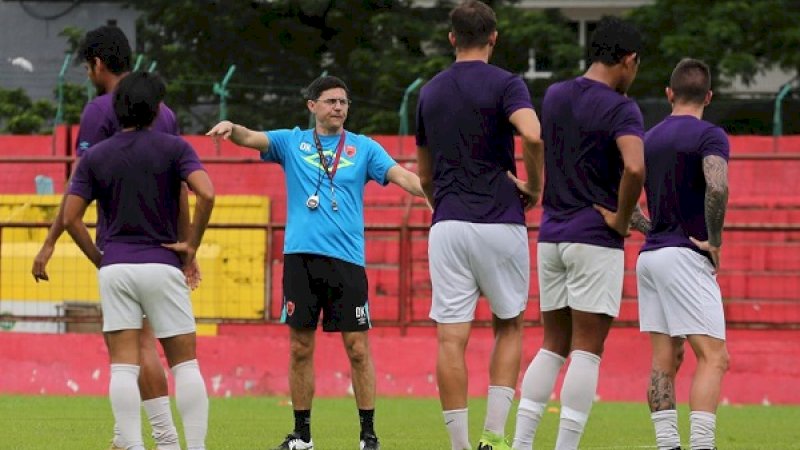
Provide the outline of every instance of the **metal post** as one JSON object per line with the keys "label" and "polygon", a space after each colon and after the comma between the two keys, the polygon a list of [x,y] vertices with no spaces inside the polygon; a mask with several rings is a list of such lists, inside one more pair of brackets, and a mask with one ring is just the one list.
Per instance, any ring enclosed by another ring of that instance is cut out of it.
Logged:
{"label": "metal post", "polygon": [[781,87],[775,99],[773,119],[773,151],[778,152],[778,138],[783,135],[782,122],[782,102],[787,95],[791,92],[793,83],[799,79],[799,77],[795,77],[783,85]]}
{"label": "metal post", "polygon": [[402,136],[404,135],[408,135],[409,124],[408,123],[408,103],[410,95],[422,84],[423,80],[422,78],[418,78],[410,84],[405,90],[399,111],[398,112],[400,122],[399,126],[398,135]]}
{"label": "metal post", "polygon": [[141,65],[143,61],[143,55],[139,54],[137,57],[134,65],[132,71],[137,71]]}
{"label": "metal post", "polygon": [[221,83],[214,83],[213,88],[214,93],[220,96],[220,101],[219,120],[222,121],[227,119],[227,104],[226,100],[230,93],[227,89],[227,86],[236,68],[236,65],[231,65],[228,70]]}
{"label": "metal post", "polygon": [[[314,114],[310,112],[309,113],[309,117],[308,128],[311,129],[315,128],[316,123]],[[328,75],[328,71],[326,70],[321,73],[320,77],[324,77]]]}
{"label": "metal post", "polygon": [[58,76],[58,85],[57,89],[58,95],[58,100],[56,116],[54,122],[55,126],[59,125],[63,122],[64,106],[63,108],[64,98],[64,82],[65,74],[71,59],[71,54],[67,54],[65,58]]}
{"label": "metal post", "polygon": [[94,97],[96,93],[96,90],[90,79],[87,78],[87,79],[85,83],[86,87],[86,91],[87,103],[91,101]]}

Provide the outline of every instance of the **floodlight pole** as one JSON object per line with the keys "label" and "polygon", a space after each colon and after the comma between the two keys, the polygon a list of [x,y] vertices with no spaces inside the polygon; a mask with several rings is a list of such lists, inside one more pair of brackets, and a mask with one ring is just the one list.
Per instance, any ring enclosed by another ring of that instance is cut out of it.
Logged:
{"label": "floodlight pole", "polygon": [[214,93],[220,96],[219,120],[222,121],[227,119],[227,104],[226,100],[230,93],[227,89],[227,86],[232,76],[235,71],[236,67],[235,65],[231,65],[223,79],[220,83],[214,83],[213,88]]}

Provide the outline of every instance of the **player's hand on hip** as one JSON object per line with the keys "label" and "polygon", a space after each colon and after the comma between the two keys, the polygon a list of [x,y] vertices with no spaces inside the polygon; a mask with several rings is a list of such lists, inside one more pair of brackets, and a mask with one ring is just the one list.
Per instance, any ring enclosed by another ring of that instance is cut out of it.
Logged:
{"label": "player's hand on hip", "polygon": [[521,197],[525,211],[527,211],[534,207],[538,202],[541,194],[540,190],[532,187],[526,182],[516,177],[511,171],[507,171],[508,176],[515,184],[521,196]]}
{"label": "player's hand on hip", "polygon": [[710,254],[715,271],[713,272],[716,274],[720,267],[720,258],[721,248],[713,246],[707,241],[700,241],[692,237],[689,237],[690,241],[701,250],[706,251]]}
{"label": "player's hand on hip", "polygon": [[601,214],[607,225],[623,237],[627,237],[631,235],[630,228],[630,223],[626,221],[615,212],[608,209],[600,205],[593,205],[593,208]]}
{"label": "player's hand on hip", "polygon": [[195,290],[199,285],[202,280],[202,275],[195,257],[192,262],[184,269],[184,273],[186,277],[186,281],[191,290]]}
{"label": "player's hand on hip", "polygon": [[40,280],[49,281],[49,277],[46,271],[46,266],[51,258],[54,251],[54,246],[49,244],[45,243],[35,257],[34,260],[31,272],[36,282]]}
{"label": "player's hand on hip", "polygon": [[225,140],[229,139],[233,131],[234,125],[232,122],[226,120],[220,122],[213,127],[206,134],[207,136],[211,136],[217,139],[220,137]]}
{"label": "player's hand on hip", "polygon": [[186,275],[189,272],[192,265],[194,264],[196,252],[196,249],[190,246],[185,242],[178,242],[170,244],[162,244],[162,246],[171,250],[177,253],[180,258],[183,265],[183,270]]}

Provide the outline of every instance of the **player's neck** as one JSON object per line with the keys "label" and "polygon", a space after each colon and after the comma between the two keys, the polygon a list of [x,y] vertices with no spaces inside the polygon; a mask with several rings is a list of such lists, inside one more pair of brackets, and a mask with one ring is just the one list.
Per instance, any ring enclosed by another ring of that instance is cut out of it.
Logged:
{"label": "player's neck", "polygon": [[103,84],[103,88],[105,93],[110,93],[114,91],[122,78],[128,74],[128,72],[117,75],[113,74],[109,74]]}
{"label": "player's neck", "polygon": [[340,135],[343,131],[343,127],[326,128],[319,124],[317,124],[315,128],[317,135],[322,136],[335,136]]}
{"label": "player's neck", "polygon": [[491,53],[490,48],[491,47],[487,46],[483,48],[459,49],[456,50],[456,57],[455,61],[459,62],[478,61],[488,63]]}
{"label": "player's neck", "polygon": [[692,116],[698,119],[702,119],[704,110],[704,106],[702,105],[682,103],[673,103],[671,116]]}
{"label": "player's neck", "polygon": [[608,66],[598,62],[592,63],[583,76],[584,78],[599,82],[606,85],[615,90],[618,91],[619,79],[612,66]]}

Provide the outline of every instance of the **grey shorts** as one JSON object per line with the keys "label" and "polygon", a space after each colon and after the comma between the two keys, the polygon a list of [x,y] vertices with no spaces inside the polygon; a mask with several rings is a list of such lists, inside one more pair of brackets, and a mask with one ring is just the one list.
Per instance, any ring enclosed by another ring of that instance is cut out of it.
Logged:
{"label": "grey shorts", "polygon": [[153,263],[151,264],[115,264],[103,267],[98,271],[98,277],[103,315],[103,331],[108,332],[129,329],[142,329],[143,313],[147,316],[157,338],[163,338],[195,332],[195,324],[189,290],[183,272],[174,266]]}
{"label": "grey shorts", "polygon": [[725,339],[725,323],[721,292],[714,273],[714,267],[706,257],[688,248],[676,247],[668,247],[642,253],[638,256],[637,271],[640,330],[644,332],[656,332],[676,337],[690,335],[706,335],[723,340]]}
{"label": "grey shorts", "polygon": [[540,311],[552,311],[568,307],[575,310],[618,317],[622,292],[624,269],[624,250],[579,243],[546,243],[540,242],[537,247],[538,272],[540,291]]}
{"label": "grey shorts", "polygon": [[530,258],[526,226],[511,224],[488,224],[457,221],[443,221],[435,224],[430,230],[428,251],[430,274],[433,292],[430,318],[439,323],[462,323],[473,321],[479,295],[484,295],[489,302],[493,314],[502,319],[514,318],[525,310],[528,298],[530,270]]}

